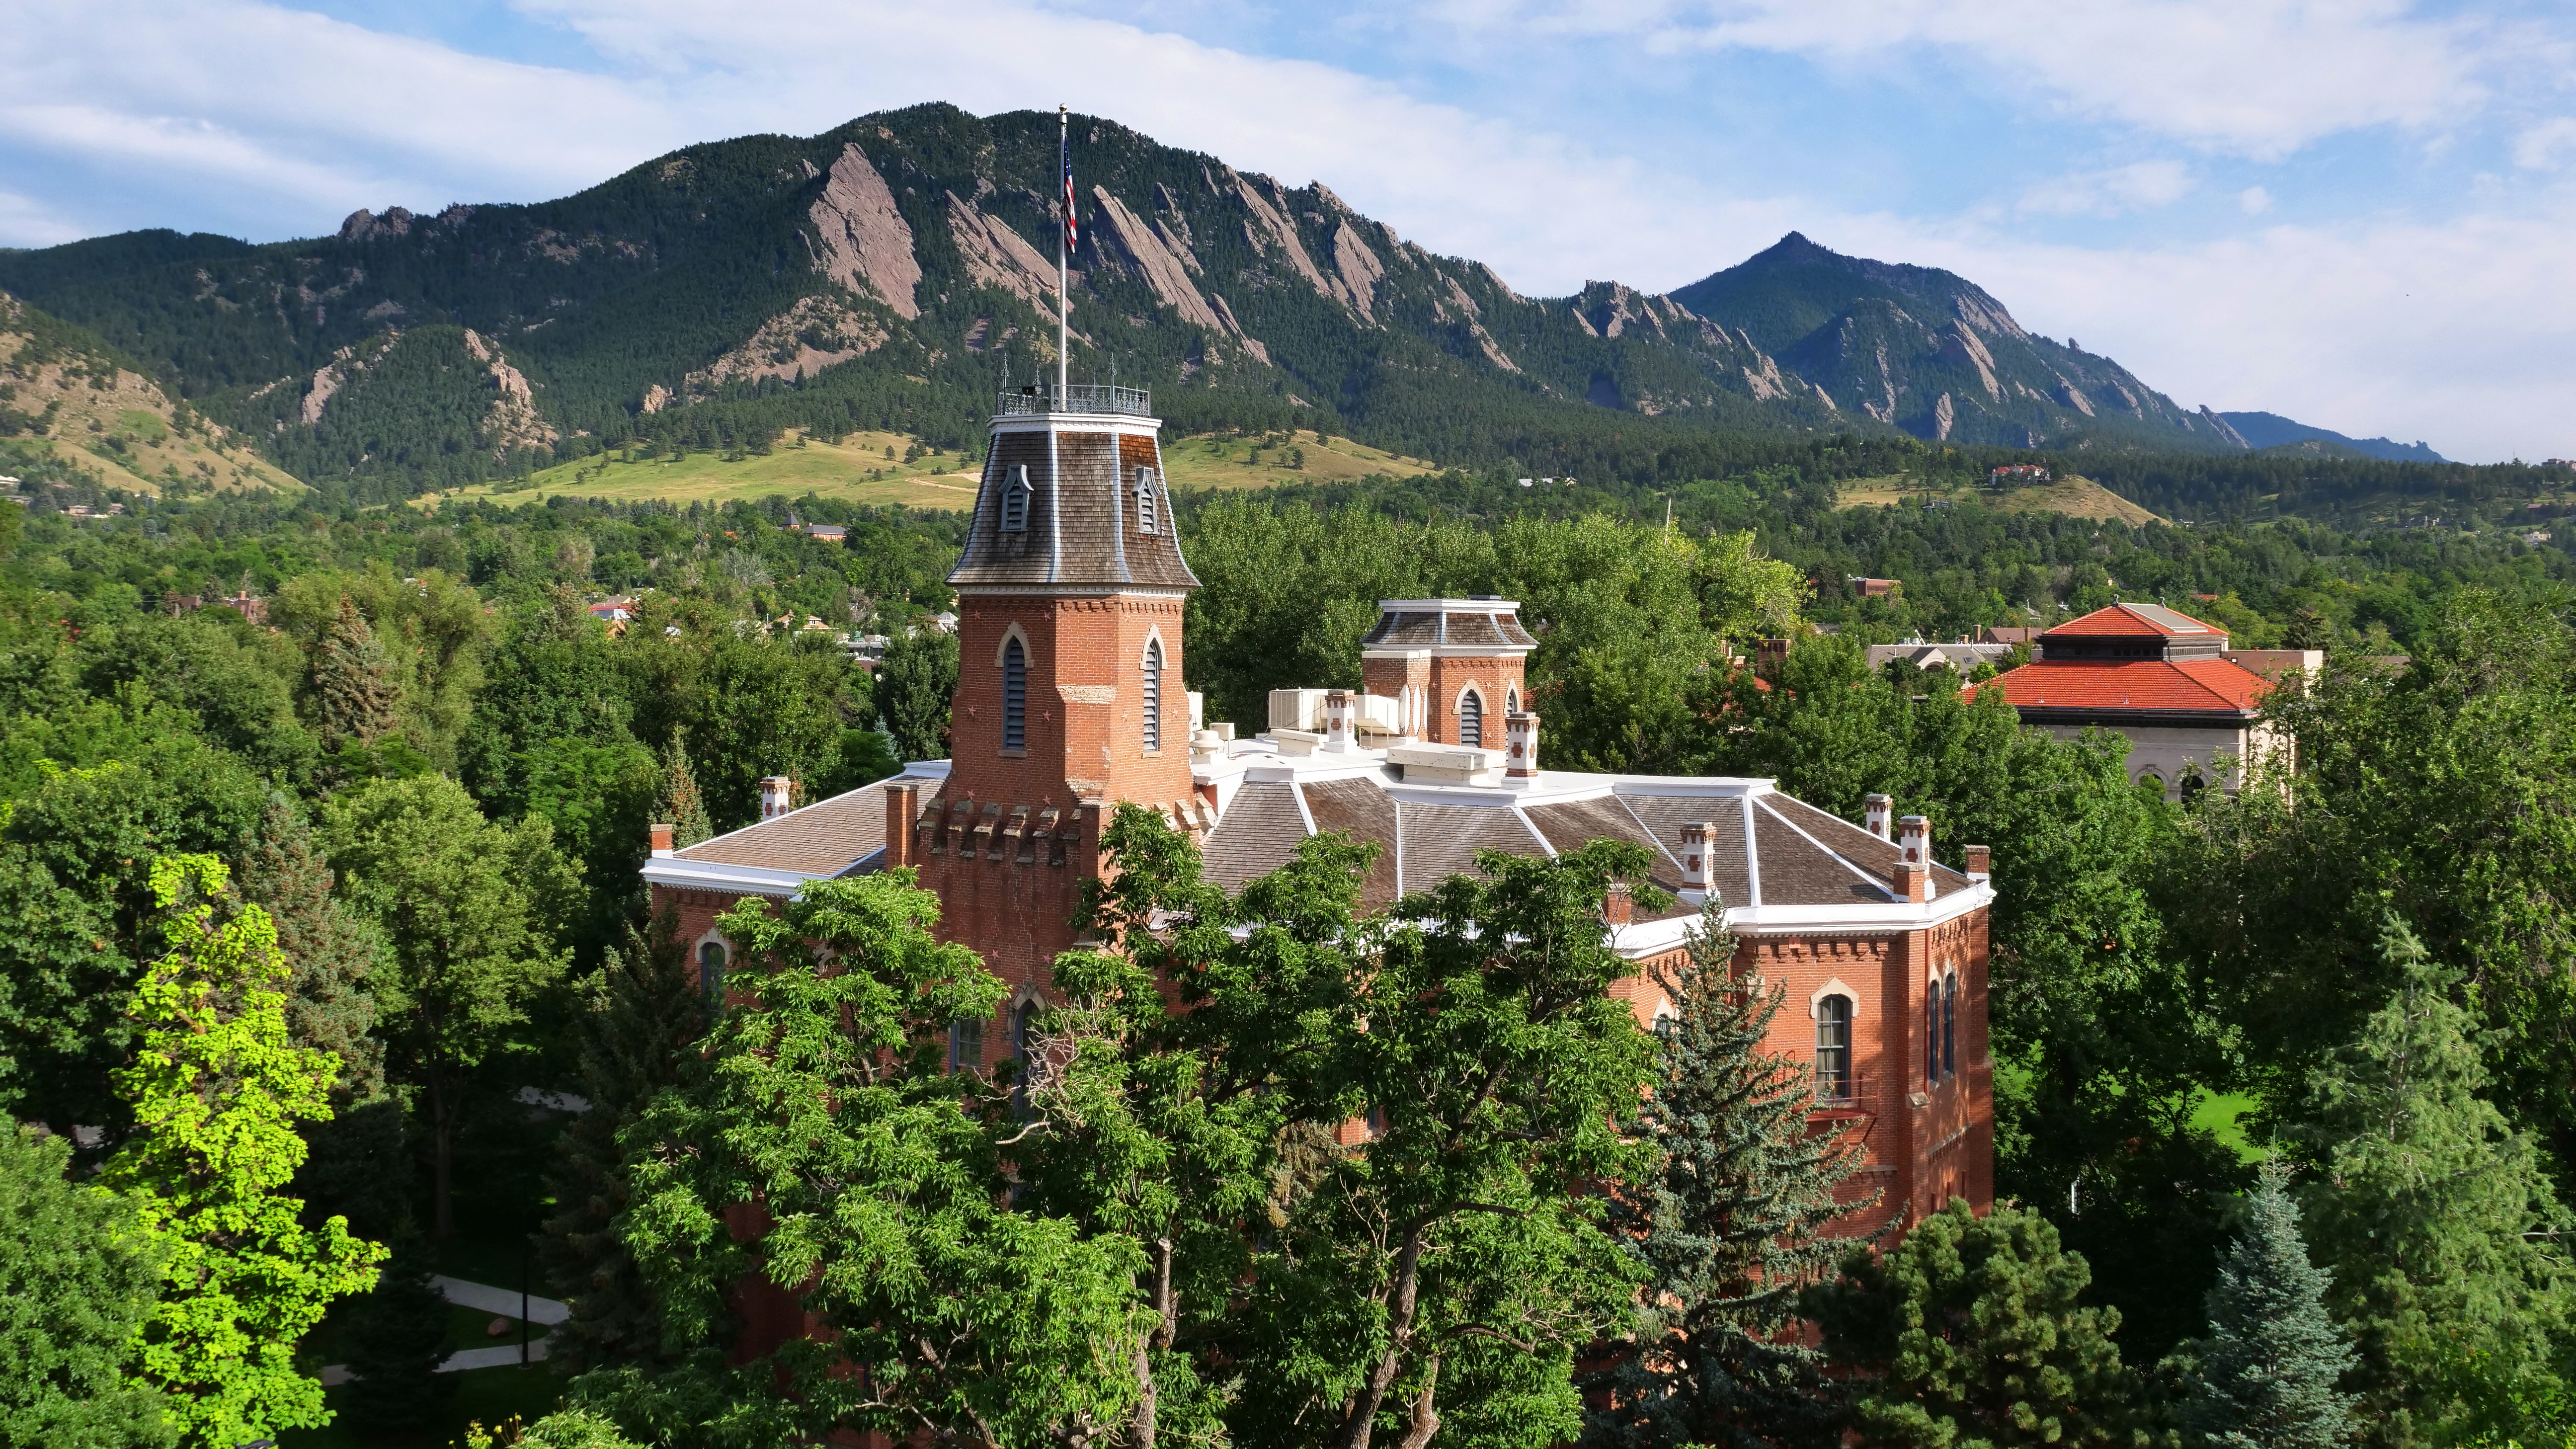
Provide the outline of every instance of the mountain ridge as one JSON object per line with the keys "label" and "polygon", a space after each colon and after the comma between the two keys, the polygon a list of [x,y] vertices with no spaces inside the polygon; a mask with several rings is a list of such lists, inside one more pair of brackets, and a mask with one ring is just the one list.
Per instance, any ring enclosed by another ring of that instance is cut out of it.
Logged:
{"label": "mountain ridge", "polygon": [[[995,385],[1054,365],[1055,116],[1031,111],[981,117],[936,103],[861,117],[812,137],[761,135],[684,147],[554,202],[354,212],[333,236],[265,244],[159,230],[0,255],[0,285],[152,362],[172,390],[247,433],[305,479],[393,479],[412,489],[503,476],[643,438],[699,448],[745,446],[783,431],[892,428],[950,444],[972,438]],[[1520,295],[1482,261],[1436,255],[1350,207],[1319,181],[1296,188],[1098,118],[1074,119],[1082,243],[1071,264],[1076,365],[1154,387],[1165,414],[1189,426],[1325,426],[1408,456],[1546,469],[1583,439],[1652,440],[1721,433],[1906,433],[1938,443],[2235,452],[2248,446],[2217,414],[2185,409],[2113,362],[2031,334],[1985,289],[1941,270],[1842,256],[1799,234],[1666,296],[1603,280],[1561,299]]]}

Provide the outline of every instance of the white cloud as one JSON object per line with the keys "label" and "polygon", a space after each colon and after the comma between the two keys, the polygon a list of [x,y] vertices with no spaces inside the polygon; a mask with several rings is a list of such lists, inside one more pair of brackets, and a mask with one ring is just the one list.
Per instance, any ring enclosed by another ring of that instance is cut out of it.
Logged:
{"label": "white cloud", "polygon": [[2258,185],[2246,188],[2236,196],[2240,210],[2248,216],[2257,216],[2269,212],[2274,204],[2274,198],[2265,187]]}
{"label": "white cloud", "polygon": [[2557,117],[2527,128],[2516,138],[2513,157],[2518,166],[2531,169],[2555,169],[2562,164],[2565,154],[2576,150],[2576,118]]}
{"label": "white cloud", "polygon": [[1989,95],[2026,94],[2068,114],[2125,124],[2219,152],[2274,159],[2338,131],[2384,125],[2426,127],[2464,116],[2485,95],[2479,72],[2494,62],[2487,29],[2473,22],[2417,19],[2406,0],[1837,0],[1580,0],[1568,7],[1529,0],[1454,0],[1437,13],[1483,32],[1511,26],[1536,34],[1633,37],[1657,51],[1756,50],[1803,55],[1834,63],[1887,62],[1935,46],[1980,77]]}
{"label": "white cloud", "polygon": [[2167,205],[2188,194],[2194,184],[2189,168],[2177,161],[2157,160],[2055,178],[2028,191],[2017,206],[2024,214],[2113,216]]}

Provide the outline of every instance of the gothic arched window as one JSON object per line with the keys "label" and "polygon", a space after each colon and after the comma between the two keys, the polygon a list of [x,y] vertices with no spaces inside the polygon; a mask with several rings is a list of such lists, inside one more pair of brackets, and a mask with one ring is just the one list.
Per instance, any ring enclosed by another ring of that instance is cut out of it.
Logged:
{"label": "gothic arched window", "polygon": [[1155,469],[1141,465],[1136,471],[1135,491],[1137,528],[1140,533],[1151,534],[1158,530],[1158,508]]}
{"label": "gothic arched window", "polygon": [[1925,1082],[1927,1087],[1937,1084],[1942,1078],[1942,1058],[1940,1046],[1940,1031],[1942,988],[1940,980],[1936,978],[1927,985],[1923,1038],[1926,1071]]}
{"label": "gothic arched window", "polygon": [[1025,465],[1013,465],[1002,493],[999,526],[1002,531],[1017,532],[1026,530],[1033,491]]}
{"label": "gothic arched window", "polygon": [[1956,1041],[1958,976],[1953,972],[1945,977],[1942,992],[1941,1050],[1943,1073],[1946,1078],[1956,1071]]}
{"label": "gothic arched window", "polygon": [[1459,728],[1458,743],[1464,746],[1481,747],[1484,706],[1480,693],[1472,687],[1462,691],[1459,701]]}
{"label": "gothic arched window", "polygon": [[1143,711],[1142,732],[1142,747],[1149,752],[1159,751],[1161,740],[1162,675],[1164,662],[1162,646],[1158,639],[1148,641],[1143,661],[1142,698]]}
{"label": "gothic arched window", "polygon": [[1821,1100],[1847,1101],[1852,1095],[1851,1053],[1853,1008],[1849,997],[1834,993],[1818,1000],[1815,1070],[1816,1093]]}
{"label": "gothic arched window", "polygon": [[1005,642],[1002,658],[1003,708],[1003,748],[1010,749],[1025,749],[1025,722],[1027,675],[1025,654],[1020,639],[1014,636]]}

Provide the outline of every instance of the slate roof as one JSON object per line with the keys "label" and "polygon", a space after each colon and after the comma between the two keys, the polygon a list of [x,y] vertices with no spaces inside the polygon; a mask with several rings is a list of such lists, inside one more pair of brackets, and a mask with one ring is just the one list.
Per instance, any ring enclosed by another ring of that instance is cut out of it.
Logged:
{"label": "slate roof", "polygon": [[2018,709],[2115,710],[2249,713],[2257,709],[2270,682],[2230,660],[2212,658],[2187,660],[2037,661],[1999,675],[1981,688],[2002,689],[2005,699]]}
{"label": "slate roof", "polygon": [[694,863],[794,872],[813,877],[829,877],[869,870],[883,850],[886,804],[882,781],[708,840],[675,853],[677,859]]}
{"label": "slate roof", "polygon": [[1497,600],[1395,600],[1382,609],[1378,622],[1362,642],[1363,648],[1411,649],[1468,648],[1535,648],[1536,642],[1518,621],[1516,602]]}
{"label": "slate roof", "polygon": [[[1145,431],[1103,431],[1021,426],[994,430],[963,555],[947,581],[953,586],[994,585],[1125,586],[1187,589],[1199,586],[1181,553],[1155,438]],[[1003,530],[1003,493],[1022,468],[1032,489],[1024,529]],[[1135,484],[1139,467],[1153,469],[1157,493],[1154,532],[1142,529]]]}
{"label": "slate roof", "polygon": [[2136,636],[2169,637],[2180,635],[2224,635],[2226,631],[2159,605],[2140,603],[2116,603],[2051,628],[2041,635],[2042,639],[2052,636]]}
{"label": "slate roof", "polygon": [[[1505,790],[1442,790],[1435,799],[1404,788],[1391,770],[1321,779],[1250,780],[1242,784],[1203,846],[1209,880],[1231,891],[1287,861],[1308,834],[1339,830],[1381,847],[1361,900],[1373,910],[1455,873],[1472,872],[1478,851],[1491,849],[1528,857],[1561,854],[1598,839],[1624,839],[1655,851],[1648,879],[1667,892],[1681,891],[1682,830],[1693,822],[1709,822],[1711,884],[1728,906],[1885,906],[1893,902],[1899,848],[1862,828],[1754,782],[1554,774],[1526,801]],[[1965,875],[1935,864],[1936,899],[1970,885]],[[1696,915],[1695,907],[1678,902],[1655,920]]]}

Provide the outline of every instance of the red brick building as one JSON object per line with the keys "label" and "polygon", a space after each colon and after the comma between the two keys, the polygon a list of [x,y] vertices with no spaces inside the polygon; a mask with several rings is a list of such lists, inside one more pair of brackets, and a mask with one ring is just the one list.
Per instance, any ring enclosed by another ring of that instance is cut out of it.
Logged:
{"label": "red brick building", "polygon": [[1964,872],[1933,861],[1930,822],[1893,819],[1883,796],[1859,825],[1804,804],[1759,779],[1602,775],[1539,768],[1539,719],[1527,710],[1522,666],[1534,643],[1508,599],[1389,600],[1362,648],[1363,691],[1279,691],[1263,735],[1199,727],[1196,699],[1182,692],[1184,598],[1195,586],[1163,498],[1158,432],[1141,392],[1078,388],[1067,406],[1039,396],[1004,397],[963,557],[956,570],[962,651],[950,760],[791,812],[783,779],[766,791],[762,822],[679,852],[658,849],[644,871],[658,905],[672,905],[713,986],[729,953],[714,918],[744,894],[785,898],[808,881],[910,864],[943,900],[943,932],[977,950],[1014,993],[994,1022],[961,1024],[951,1041],[958,1066],[981,1066],[1015,1053],[1029,1006],[1045,999],[1051,960],[1070,945],[1079,882],[1099,872],[1103,814],[1122,801],[1154,805],[1201,842],[1210,878],[1231,889],[1284,862],[1308,835],[1340,830],[1382,846],[1363,896],[1372,909],[1466,869],[1479,848],[1549,856],[1609,836],[1650,850],[1652,879],[1678,902],[1649,915],[1612,901],[1612,943],[1640,969],[1618,988],[1644,1026],[1670,1011],[1647,968],[1676,958],[1712,894],[1738,943],[1737,967],[1787,991],[1769,1046],[1815,1070],[1815,1121],[1851,1131],[1868,1152],[1859,1187],[1912,1219],[1959,1195],[1983,1210],[1992,1202],[1992,1068],[1986,1030],[1988,884],[1984,849],[1967,847]]}

